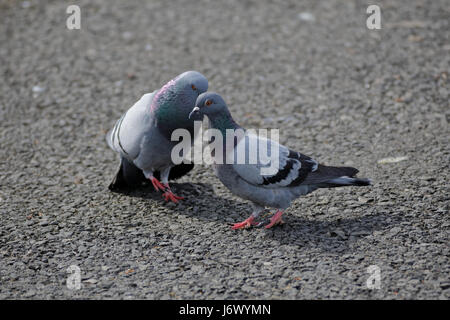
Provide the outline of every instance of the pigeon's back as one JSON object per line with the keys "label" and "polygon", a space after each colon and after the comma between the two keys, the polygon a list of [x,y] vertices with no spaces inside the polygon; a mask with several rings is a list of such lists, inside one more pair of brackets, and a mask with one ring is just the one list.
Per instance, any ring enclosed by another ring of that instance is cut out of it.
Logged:
{"label": "pigeon's back", "polygon": [[115,125],[107,134],[106,139],[108,144],[111,148],[125,157],[133,159],[136,158],[140,151],[141,139],[150,126],[150,122],[153,120],[150,112],[150,105],[154,96],[155,92],[145,94],[117,121]]}

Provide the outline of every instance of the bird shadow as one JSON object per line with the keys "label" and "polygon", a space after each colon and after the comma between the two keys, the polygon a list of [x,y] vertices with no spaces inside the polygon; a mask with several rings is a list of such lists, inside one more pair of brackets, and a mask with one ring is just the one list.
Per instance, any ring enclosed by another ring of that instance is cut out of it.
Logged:
{"label": "bird shadow", "polygon": [[386,213],[374,213],[342,218],[330,219],[324,214],[317,216],[301,217],[290,211],[285,220],[285,224],[271,230],[270,237],[282,244],[294,244],[300,247],[315,246],[325,251],[338,254],[353,250],[353,244],[367,237],[374,236],[374,231],[389,229],[391,224],[399,222],[393,222],[387,219],[390,215]]}
{"label": "bird shadow", "polygon": [[[398,223],[401,216],[396,215],[396,222],[386,218],[393,216],[387,213],[369,210],[361,215],[344,218],[339,217],[335,219],[327,218],[327,213],[313,216],[311,213],[301,217],[295,212],[289,211],[284,215],[285,224],[273,227],[269,229],[255,227],[245,230],[232,230],[231,225],[235,222],[241,221],[250,215],[251,208],[248,203],[237,201],[231,198],[216,195],[211,185],[202,183],[171,183],[172,189],[175,194],[182,195],[185,199],[177,203],[166,203],[162,198],[160,192],[156,192],[150,185],[133,191],[121,192],[128,196],[159,202],[164,206],[168,207],[170,211],[203,221],[221,223],[227,228],[229,233],[246,232],[248,237],[260,242],[260,233],[264,232],[264,238],[275,240],[280,244],[294,245],[300,247],[314,246],[328,252],[341,253],[351,250],[353,243],[373,234],[377,230],[388,229],[391,224]],[[263,225],[267,224],[269,217]]]}
{"label": "bird shadow", "polygon": [[[248,204],[239,202],[232,199],[221,197],[216,195],[211,185],[203,183],[179,183],[174,182],[170,183],[172,191],[177,195],[184,197],[184,199],[175,204],[171,202],[165,202],[162,197],[162,193],[155,191],[151,185],[146,184],[138,189],[116,192],[126,196],[140,198],[146,200],[156,201],[167,208],[176,213],[195,218],[202,221],[218,221],[222,223],[231,222],[230,216],[221,214],[216,210],[223,210],[220,212],[233,212],[236,218],[241,217],[238,213],[249,209]],[[211,214],[212,211],[218,213],[217,215]]]}

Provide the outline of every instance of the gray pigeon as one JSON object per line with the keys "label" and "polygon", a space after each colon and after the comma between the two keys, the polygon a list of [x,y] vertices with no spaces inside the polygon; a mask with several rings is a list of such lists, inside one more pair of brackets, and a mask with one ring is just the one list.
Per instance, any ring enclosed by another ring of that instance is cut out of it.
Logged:
{"label": "gray pigeon", "polygon": [[208,81],[203,75],[195,71],[188,71],[171,80],[160,89],[143,95],[116,123],[114,127],[107,133],[106,138],[107,143],[112,149],[120,154],[120,164],[118,172],[108,188],[113,191],[119,191],[140,186],[142,182],[150,180],[156,190],[161,190],[166,201],[170,200],[176,202],[182,198],[173,194],[167,180],[177,178],[192,170],[193,164],[174,164],[171,159],[171,149],[178,143],[171,140],[171,134],[175,129],[180,128],[188,130],[193,137],[194,133],[194,121],[187,118],[192,109],[198,96],[208,90]]}
{"label": "gray pigeon", "polygon": [[[371,184],[370,179],[356,178],[357,169],[350,167],[335,167],[323,165],[309,157],[286,147],[272,140],[257,136],[242,128],[234,121],[222,97],[216,93],[209,92],[199,95],[195,106],[189,115],[189,119],[202,119],[205,114],[209,120],[210,128],[218,129],[222,135],[221,146],[212,151],[215,173],[224,185],[234,194],[252,202],[254,209],[250,217],[243,222],[234,224],[232,229],[244,228],[259,224],[255,220],[265,207],[272,207],[277,209],[266,228],[282,223],[282,214],[290,205],[292,201],[301,195],[305,195],[319,188],[328,188],[344,186],[366,186]],[[249,148],[252,144],[258,146],[266,146],[266,155],[274,156],[272,160],[276,163],[271,173],[263,172],[262,168],[269,169],[272,164],[264,161],[258,152],[250,152]],[[239,150],[245,150],[245,160],[237,162]],[[235,136],[231,141],[227,146],[225,134],[231,133]],[[240,136],[235,133],[239,131],[244,133]],[[274,160],[278,150],[278,161]],[[217,138],[211,141],[211,147]],[[250,161],[251,157],[255,161]]]}

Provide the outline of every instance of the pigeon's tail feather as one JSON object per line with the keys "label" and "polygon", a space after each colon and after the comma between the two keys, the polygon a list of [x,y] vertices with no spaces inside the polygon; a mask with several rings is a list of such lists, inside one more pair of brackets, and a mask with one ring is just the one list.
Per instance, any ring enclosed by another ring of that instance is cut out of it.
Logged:
{"label": "pigeon's tail feather", "polygon": [[141,169],[140,169],[127,159],[121,156],[121,160],[119,168],[114,178],[109,186],[109,190],[118,192],[133,189],[138,187],[142,185],[142,183],[147,181]]}
{"label": "pigeon's tail feather", "polygon": [[366,186],[371,185],[371,180],[366,178],[355,178],[344,176],[341,177],[332,179],[327,182],[326,183],[327,187],[331,187],[350,186]]}
{"label": "pigeon's tail feather", "polygon": [[364,186],[371,185],[371,180],[364,178],[358,178],[354,176],[359,172],[356,168],[350,167],[338,167],[319,165],[317,170],[308,176],[309,183],[317,184],[321,188],[328,188],[346,186]]}

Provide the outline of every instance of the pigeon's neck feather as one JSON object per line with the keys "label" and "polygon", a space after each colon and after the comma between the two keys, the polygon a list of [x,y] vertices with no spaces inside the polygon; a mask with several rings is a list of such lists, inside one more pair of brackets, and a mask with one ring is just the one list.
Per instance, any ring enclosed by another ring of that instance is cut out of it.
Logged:
{"label": "pigeon's neck feather", "polygon": [[170,96],[170,91],[174,88],[176,84],[175,80],[171,80],[162,87],[155,95],[150,106],[151,111],[159,111],[160,107],[164,104],[164,100],[167,100],[168,96]]}
{"label": "pigeon's neck feather", "polygon": [[210,123],[210,127],[213,128],[220,130],[224,136],[225,136],[227,128],[228,129],[233,129],[235,130],[241,128],[234,120],[229,112],[225,113],[226,112],[213,116],[212,115],[209,119]]}
{"label": "pigeon's neck feather", "polygon": [[184,128],[190,131],[193,131],[193,121],[188,118],[189,113],[192,108],[184,106],[194,105],[195,99],[190,92],[184,93],[175,79],[170,81],[159,90],[155,95],[150,107],[150,112],[153,113],[156,120],[156,125],[162,134],[170,139],[172,132],[178,128]]}

